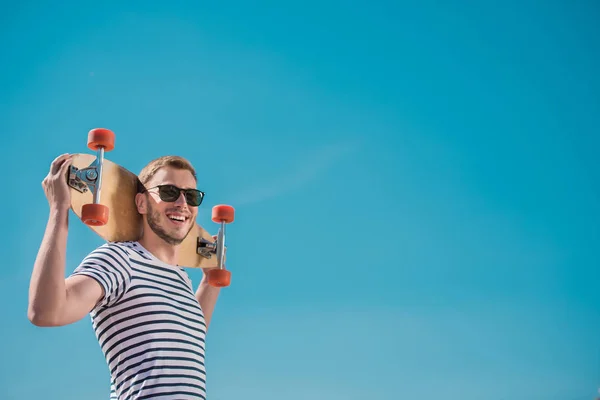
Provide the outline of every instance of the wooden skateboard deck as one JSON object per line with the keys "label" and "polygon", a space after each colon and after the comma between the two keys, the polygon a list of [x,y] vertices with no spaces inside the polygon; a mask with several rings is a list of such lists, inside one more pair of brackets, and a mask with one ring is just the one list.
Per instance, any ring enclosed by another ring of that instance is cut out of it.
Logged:
{"label": "wooden skateboard deck", "polygon": [[[94,232],[108,242],[136,241],[140,238],[142,231],[142,216],[138,213],[135,203],[135,196],[138,191],[139,180],[136,175],[115,163],[103,158],[103,163],[99,204],[107,206],[109,210],[109,217],[107,223],[103,225],[88,225]],[[178,265],[182,267],[193,268],[217,268],[217,257],[213,254],[209,259],[198,253],[198,239],[203,238],[213,243],[215,239],[203,228],[197,222],[180,246]],[[72,167],[68,177],[71,191],[71,209],[81,220],[82,216],[82,209],[84,205],[93,203],[93,191],[82,182],[78,184]],[[73,155],[72,166],[81,171],[96,161],[98,156],[79,153]]]}

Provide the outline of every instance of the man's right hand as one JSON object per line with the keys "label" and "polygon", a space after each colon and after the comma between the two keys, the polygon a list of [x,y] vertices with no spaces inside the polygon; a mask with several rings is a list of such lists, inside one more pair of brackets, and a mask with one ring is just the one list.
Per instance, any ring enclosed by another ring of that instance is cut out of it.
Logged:
{"label": "man's right hand", "polygon": [[68,169],[72,162],[72,156],[69,154],[63,154],[55,159],[52,163],[48,174],[42,182],[42,185],[50,206],[51,210],[63,211],[69,209],[71,201],[69,188],[66,177]]}

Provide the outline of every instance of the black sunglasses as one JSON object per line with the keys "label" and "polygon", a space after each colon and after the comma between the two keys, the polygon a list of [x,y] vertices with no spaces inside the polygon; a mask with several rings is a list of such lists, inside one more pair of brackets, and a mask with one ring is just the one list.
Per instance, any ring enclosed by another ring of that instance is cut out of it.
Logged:
{"label": "black sunglasses", "polygon": [[198,207],[202,202],[204,198],[205,193],[199,190],[195,189],[181,189],[174,185],[166,184],[168,185],[159,185],[145,190],[148,191],[158,187],[158,193],[161,200],[167,202],[175,202],[179,198],[181,193],[184,193],[187,204],[191,206]]}

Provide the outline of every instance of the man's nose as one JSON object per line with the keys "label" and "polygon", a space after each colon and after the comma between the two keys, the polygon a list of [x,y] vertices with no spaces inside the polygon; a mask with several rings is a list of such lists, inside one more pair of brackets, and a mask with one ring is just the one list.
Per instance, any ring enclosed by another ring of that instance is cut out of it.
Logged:
{"label": "man's nose", "polygon": [[180,192],[180,194],[178,198],[175,202],[175,204],[181,205],[185,205],[186,204],[186,200],[185,195],[183,192]]}

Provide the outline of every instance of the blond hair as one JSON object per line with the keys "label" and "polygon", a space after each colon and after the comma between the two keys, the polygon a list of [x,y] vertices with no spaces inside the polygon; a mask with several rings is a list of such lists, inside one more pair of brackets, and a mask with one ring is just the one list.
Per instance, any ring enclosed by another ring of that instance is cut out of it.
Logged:
{"label": "blond hair", "polygon": [[195,180],[197,180],[196,171],[190,162],[184,158],[179,156],[163,156],[153,160],[142,169],[138,177],[140,184],[145,186],[156,173],[160,169],[164,167],[171,167],[177,169],[190,171],[192,174]]}

